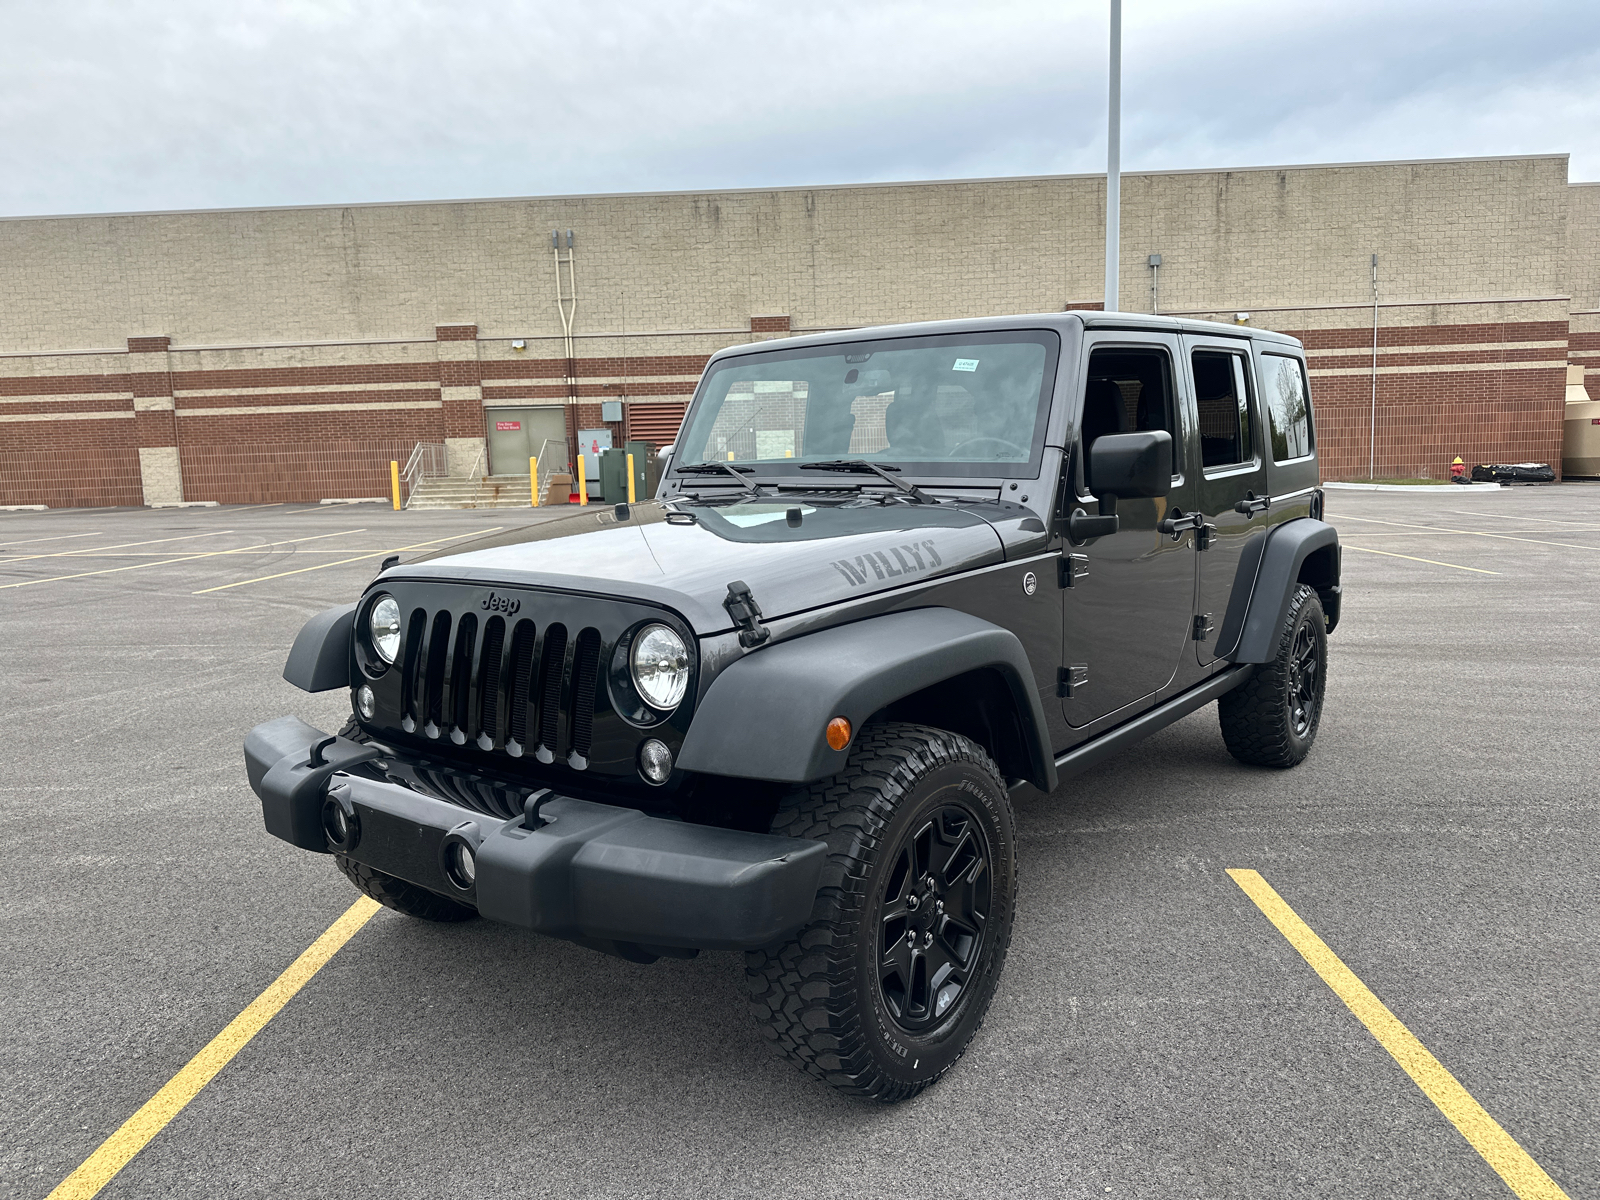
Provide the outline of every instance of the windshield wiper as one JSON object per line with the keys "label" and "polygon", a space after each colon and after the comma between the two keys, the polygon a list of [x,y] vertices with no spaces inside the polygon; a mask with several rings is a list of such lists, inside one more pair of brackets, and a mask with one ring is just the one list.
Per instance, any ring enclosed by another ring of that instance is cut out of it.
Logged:
{"label": "windshield wiper", "polygon": [[673,469],[682,474],[713,474],[719,471],[726,472],[746,488],[749,493],[755,496],[765,495],[760,486],[745,477],[740,471],[749,472],[755,468],[739,468],[724,462],[712,461],[707,463],[675,465]]}
{"label": "windshield wiper", "polygon": [[864,474],[876,474],[920,503],[937,505],[938,501],[914,485],[889,473],[901,469],[891,466],[887,468],[863,459],[800,463],[800,469],[819,470]]}

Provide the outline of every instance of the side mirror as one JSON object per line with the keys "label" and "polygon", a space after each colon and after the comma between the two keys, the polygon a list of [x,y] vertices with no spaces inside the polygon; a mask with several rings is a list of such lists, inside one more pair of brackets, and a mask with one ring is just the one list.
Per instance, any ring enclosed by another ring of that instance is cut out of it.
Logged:
{"label": "side mirror", "polygon": [[1080,508],[1073,510],[1068,520],[1068,537],[1075,543],[1116,533],[1120,525],[1115,505],[1118,498],[1146,498],[1167,496],[1171,488],[1171,436],[1166,430],[1106,434],[1096,438],[1089,448],[1086,481],[1099,500],[1099,515],[1091,515]]}
{"label": "side mirror", "polygon": [[1130,499],[1167,496],[1171,488],[1172,464],[1171,435],[1164,430],[1102,435],[1093,442],[1089,451],[1087,482],[1097,496],[1111,496]]}

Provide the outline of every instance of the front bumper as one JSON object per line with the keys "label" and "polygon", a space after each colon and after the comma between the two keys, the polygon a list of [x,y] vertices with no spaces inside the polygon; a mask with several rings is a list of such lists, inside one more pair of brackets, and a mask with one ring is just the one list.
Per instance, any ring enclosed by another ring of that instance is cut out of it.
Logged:
{"label": "front bumper", "polygon": [[[650,816],[640,811],[552,795],[543,796],[535,817],[490,817],[418,790],[353,768],[374,759],[391,759],[389,750],[329,736],[292,716],[257,725],[244,741],[247,772],[269,832],[303,849],[326,853],[335,849],[325,825],[324,808],[335,804],[344,812],[347,841],[338,851],[364,864],[470,906],[492,919],[637,958],[695,949],[747,949],[788,937],[810,918],[827,846],[824,842],[731,830]],[[446,868],[446,851],[453,842],[465,842],[473,851],[476,878],[466,887]]]}

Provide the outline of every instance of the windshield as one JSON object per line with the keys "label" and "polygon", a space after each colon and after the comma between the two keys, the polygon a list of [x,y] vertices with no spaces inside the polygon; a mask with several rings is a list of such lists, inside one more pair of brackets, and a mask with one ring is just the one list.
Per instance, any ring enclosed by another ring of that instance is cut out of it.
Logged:
{"label": "windshield", "polygon": [[806,476],[819,483],[818,473],[800,470],[803,463],[855,459],[894,465],[915,476],[1001,476],[1030,474],[1041,452],[1049,394],[1059,342],[1050,331],[1005,331],[882,340],[741,356],[716,365],[707,376],[676,446],[674,466],[719,462],[757,466],[757,474]]}

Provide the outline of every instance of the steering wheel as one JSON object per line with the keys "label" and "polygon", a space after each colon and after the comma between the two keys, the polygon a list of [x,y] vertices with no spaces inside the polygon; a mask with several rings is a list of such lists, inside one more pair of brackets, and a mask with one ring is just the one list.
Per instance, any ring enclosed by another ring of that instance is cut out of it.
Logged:
{"label": "steering wheel", "polygon": [[991,455],[991,459],[997,460],[1014,454],[1025,461],[1029,456],[1027,448],[1003,438],[992,436],[979,436],[970,438],[954,447],[949,453],[948,458],[955,459],[966,457],[962,452],[970,447],[986,443],[1001,447],[1008,453]]}

